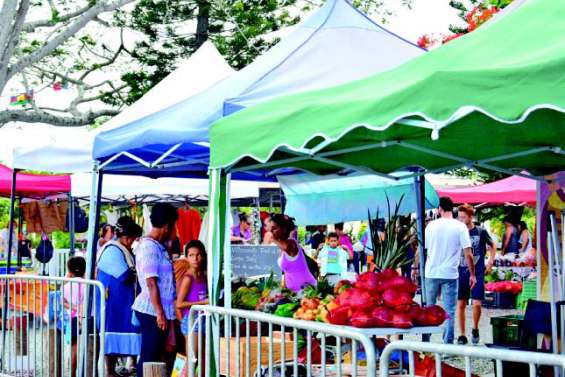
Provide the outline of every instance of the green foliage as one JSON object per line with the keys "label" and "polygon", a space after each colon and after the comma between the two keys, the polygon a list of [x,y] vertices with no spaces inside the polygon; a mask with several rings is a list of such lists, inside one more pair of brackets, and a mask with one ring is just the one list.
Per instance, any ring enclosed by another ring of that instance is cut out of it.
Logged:
{"label": "green foliage", "polygon": [[305,227],[298,227],[297,233],[298,235],[298,240],[300,244],[304,244],[305,243],[306,231]]}
{"label": "green foliage", "polygon": [[465,2],[469,5],[457,0],[451,0],[449,3],[450,6],[458,11],[458,15],[461,20],[465,22],[466,26],[460,27],[462,26],[450,25],[449,28],[450,31],[455,34],[465,34],[469,32],[467,24],[468,23],[467,16],[474,8],[479,7],[490,8],[494,7],[500,10],[504,8],[510,4],[514,0],[468,0]]}
{"label": "green foliage", "polygon": [[57,231],[52,233],[52,241],[54,248],[59,249],[69,249],[70,247],[70,234],[67,232]]}
{"label": "green foliage", "polygon": [[9,214],[10,200],[5,198],[0,198],[0,229],[2,229],[6,227],[9,221]]}
{"label": "green foliage", "polygon": [[477,182],[486,183],[493,182],[507,177],[507,175],[500,173],[486,170],[482,171],[465,167],[453,170],[446,173],[446,174],[462,178],[470,179]]}

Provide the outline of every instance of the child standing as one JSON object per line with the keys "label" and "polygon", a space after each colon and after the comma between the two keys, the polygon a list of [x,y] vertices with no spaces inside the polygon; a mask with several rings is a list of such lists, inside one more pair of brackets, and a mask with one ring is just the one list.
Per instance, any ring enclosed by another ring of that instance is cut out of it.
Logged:
{"label": "child standing", "polygon": [[[206,253],[204,245],[199,240],[193,240],[186,244],[185,250],[186,258],[188,262],[187,268],[179,284],[177,300],[177,311],[180,311],[182,316],[181,329],[186,339],[188,349],[190,328],[189,327],[189,316],[190,308],[194,305],[204,305],[208,304],[206,265]],[[193,355],[198,355],[198,332],[204,333],[204,329],[199,326],[204,323],[199,321],[194,325],[193,340],[194,347],[191,351]],[[204,365],[204,360],[199,360],[199,366]]]}
{"label": "child standing", "polygon": [[335,283],[342,279],[347,272],[348,252],[343,247],[339,245],[339,235],[336,233],[330,233],[328,236],[326,245],[321,250],[318,256],[318,262],[320,266],[320,271],[321,275],[327,278],[330,283]]}
{"label": "child standing", "polygon": [[[71,369],[72,377],[76,377],[77,361],[77,343],[79,331],[79,327],[81,323],[80,318],[82,317],[84,296],[84,284],[71,282],[66,282],[63,287],[63,304],[65,309],[70,315],[70,325],[64,330],[70,332],[71,346]],[[86,262],[84,258],[77,256],[75,256],[68,259],[67,264],[67,278],[83,278],[86,270]]]}

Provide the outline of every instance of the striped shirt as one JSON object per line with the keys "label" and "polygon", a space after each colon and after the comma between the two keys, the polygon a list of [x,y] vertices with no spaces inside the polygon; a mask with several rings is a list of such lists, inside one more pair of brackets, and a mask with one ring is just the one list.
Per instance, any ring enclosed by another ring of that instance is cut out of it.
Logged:
{"label": "striped shirt", "polygon": [[151,238],[143,237],[136,249],[136,268],[141,292],[135,300],[132,309],[138,312],[154,316],[156,316],[156,311],[151,302],[150,295],[147,283],[148,278],[156,277],[162,305],[167,319],[172,320],[176,318],[175,307],[176,290],[172,263],[164,246]]}

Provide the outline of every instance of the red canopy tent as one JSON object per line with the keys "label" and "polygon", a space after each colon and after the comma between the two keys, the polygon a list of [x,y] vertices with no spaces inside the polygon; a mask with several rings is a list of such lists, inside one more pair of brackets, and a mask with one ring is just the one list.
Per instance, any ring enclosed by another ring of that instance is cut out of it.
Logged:
{"label": "red canopy tent", "polygon": [[[42,198],[56,194],[67,193],[71,191],[71,179],[69,175],[50,175],[21,173],[17,173],[16,186],[16,196],[20,196],[30,198]],[[10,198],[13,170],[3,165],[0,165],[0,196],[6,196]]]}
{"label": "red canopy tent", "polygon": [[440,189],[436,191],[440,197],[445,196],[449,197],[456,203],[483,204],[481,203],[492,204],[503,204],[507,203],[535,205],[536,199],[536,180],[516,176],[512,176],[495,182],[476,186],[452,189]]}

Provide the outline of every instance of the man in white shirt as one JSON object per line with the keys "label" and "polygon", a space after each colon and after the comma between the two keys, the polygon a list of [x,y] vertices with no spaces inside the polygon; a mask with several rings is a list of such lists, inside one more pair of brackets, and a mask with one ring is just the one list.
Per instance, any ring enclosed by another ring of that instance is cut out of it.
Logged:
{"label": "man in white shirt", "polygon": [[459,266],[462,250],[470,272],[469,282],[471,289],[476,283],[476,279],[473,258],[472,246],[467,227],[461,222],[453,218],[453,202],[447,197],[440,198],[439,210],[440,218],[429,223],[425,230],[425,243],[427,254],[425,269],[425,279],[426,305],[432,305],[436,303],[438,295],[441,289],[443,307],[449,316],[444,329],[443,342],[450,345],[454,340],[454,323],[458,289]]}

